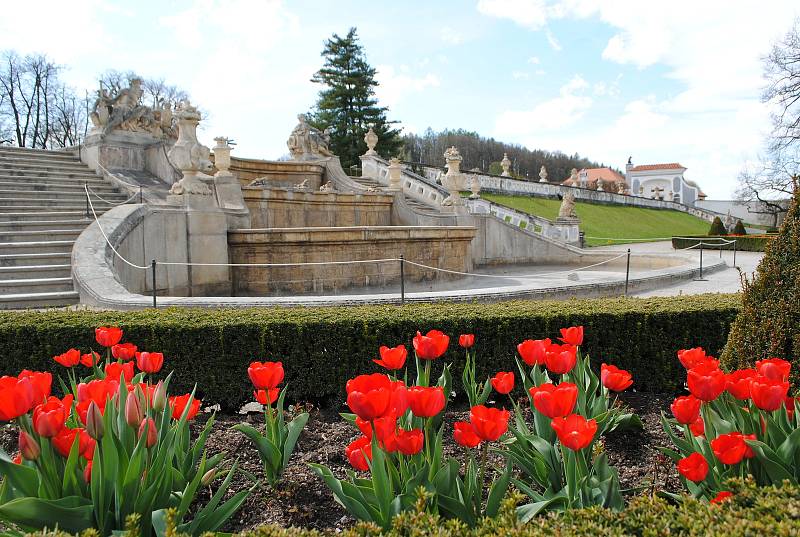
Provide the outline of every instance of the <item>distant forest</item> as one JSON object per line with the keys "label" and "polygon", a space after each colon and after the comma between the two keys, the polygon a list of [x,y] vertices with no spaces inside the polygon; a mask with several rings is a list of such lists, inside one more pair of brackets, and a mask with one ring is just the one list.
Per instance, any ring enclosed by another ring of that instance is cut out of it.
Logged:
{"label": "distant forest", "polygon": [[505,152],[512,163],[510,173],[517,178],[539,181],[539,172],[542,165],[546,167],[549,182],[559,183],[569,177],[571,169],[592,168],[602,167],[606,164],[594,162],[577,154],[567,155],[558,151],[530,150],[520,145],[504,143],[491,138],[485,138],[476,133],[461,129],[436,132],[428,128],[422,136],[414,134],[406,134],[402,137],[404,144],[404,161],[444,166],[443,154],[448,147],[455,146],[464,159],[461,167],[463,171],[476,169],[498,175],[503,172],[500,163]]}

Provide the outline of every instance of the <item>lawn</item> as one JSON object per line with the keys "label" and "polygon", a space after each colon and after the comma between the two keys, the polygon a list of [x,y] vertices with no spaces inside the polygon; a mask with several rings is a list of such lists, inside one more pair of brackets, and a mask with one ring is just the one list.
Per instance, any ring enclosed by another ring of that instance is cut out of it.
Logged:
{"label": "lawn", "polygon": [[[578,201],[576,205],[576,212],[581,221],[580,227],[587,237],[586,244],[592,246],[638,242],[621,239],[653,239],[688,235],[707,234],[710,224],[704,220],[679,211],[585,203]],[[485,199],[531,214],[553,220],[557,217],[560,204],[560,200],[522,196],[516,196],[482,193]]]}

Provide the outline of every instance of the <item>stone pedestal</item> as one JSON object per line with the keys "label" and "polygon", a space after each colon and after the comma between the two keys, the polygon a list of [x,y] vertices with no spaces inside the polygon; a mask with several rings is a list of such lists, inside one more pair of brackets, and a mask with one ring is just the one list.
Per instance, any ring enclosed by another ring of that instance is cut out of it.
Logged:
{"label": "stone pedestal", "polygon": [[398,158],[394,157],[390,161],[388,168],[388,175],[389,182],[388,189],[394,191],[402,191],[402,186],[401,177],[402,167]]}
{"label": "stone pedestal", "polygon": [[577,245],[580,243],[580,232],[579,228],[580,220],[577,218],[559,217],[554,222],[554,226],[558,232],[561,240],[570,244]]}
{"label": "stone pedestal", "polygon": [[228,139],[224,137],[215,137],[217,144],[214,148],[215,165],[218,170],[213,179],[213,186],[216,203],[226,215],[229,230],[249,228],[251,221],[249,211],[244,201],[240,181],[229,171],[230,165],[230,155],[231,147],[228,143]]}
{"label": "stone pedestal", "polygon": [[93,169],[98,170],[101,166],[107,169],[114,169],[118,168],[141,171],[146,169],[147,160],[146,151],[149,147],[163,144],[163,140],[146,133],[121,131],[113,131],[104,135],[97,133],[87,136],[81,154],[81,160]]}

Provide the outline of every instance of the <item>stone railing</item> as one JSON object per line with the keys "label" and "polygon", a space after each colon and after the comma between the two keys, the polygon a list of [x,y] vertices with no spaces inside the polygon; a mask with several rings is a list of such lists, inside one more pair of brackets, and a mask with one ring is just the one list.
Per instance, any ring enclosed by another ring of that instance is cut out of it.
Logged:
{"label": "stone railing", "polygon": [[[401,175],[401,184],[403,192],[412,199],[440,211],[442,201],[449,195],[446,189],[432,181],[409,170],[403,169]],[[362,175],[369,177],[385,186],[389,186],[389,163],[378,156],[364,156],[362,160]]]}
{"label": "stone railing", "polygon": [[547,219],[516,210],[484,199],[465,200],[471,214],[482,214],[491,215],[511,225],[527,232],[560,242],[575,244],[579,242],[578,222],[565,223],[553,222]]}

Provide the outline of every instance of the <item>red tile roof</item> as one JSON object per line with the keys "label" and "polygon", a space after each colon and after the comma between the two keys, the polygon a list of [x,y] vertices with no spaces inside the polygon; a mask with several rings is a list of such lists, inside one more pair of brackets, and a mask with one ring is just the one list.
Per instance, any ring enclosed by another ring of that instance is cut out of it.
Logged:
{"label": "red tile roof", "polygon": [[687,169],[678,163],[663,163],[661,164],[651,164],[634,166],[630,171],[641,171],[658,170],[665,169],[663,170],[680,169]]}
{"label": "red tile roof", "polygon": [[[587,178],[588,188],[592,189],[596,188],[597,179],[602,179],[605,184],[612,183],[616,184],[621,182],[625,184],[625,177],[608,167],[596,168],[581,170],[587,172]],[[568,178],[560,184],[567,186],[577,186],[572,184],[571,180]]]}

